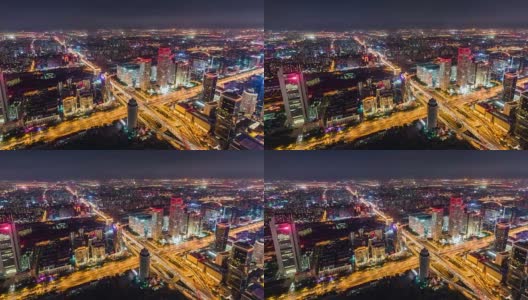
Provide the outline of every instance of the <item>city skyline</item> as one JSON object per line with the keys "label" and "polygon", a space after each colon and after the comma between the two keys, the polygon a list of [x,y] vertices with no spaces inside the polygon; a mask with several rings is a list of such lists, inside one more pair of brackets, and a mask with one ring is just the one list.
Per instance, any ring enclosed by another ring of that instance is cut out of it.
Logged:
{"label": "city skyline", "polygon": [[528,178],[528,173],[518,166],[528,162],[528,158],[520,151],[506,151],[498,153],[487,151],[436,151],[410,150],[392,151],[354,151],[352,155],[349,151],[332,151],[330,155],[324,151],[266,151],[265,156],[266,167],[265,176],[265,181],[284,180],[335,180],[360,179],[376,179],[385,180],[403,178],[427,179],[488,178]]}
{"label": "city skyline", "polygon": [[349,1],[345,2],[335,0],[322,2],[313,0],[305,1],[285,1],[272,0],[265,3],[265,29],[270,30],[335,30],[368,29],[425,28],[467,28],[482,27],[486,28],[499,27],[526,27],[522,11],[527,9],[528,4],[520,0],[510,0],[502,2],[501,5],[504,9],[498,14],[496,8],[496,3],[489,0],[481,1],[476,5],[470,2],[463,2],[452,0],[443,1],[440,5],[432,5],[426,2],[415,0],[406,0],[394,2],[387,0],[372,2]]}
{"label": "city skyline", "polygon": [[44,2],[32,0],[24,2],[9,1],[1,5],[1,9],[11,11],[0,22],[0,27],[3,31],[8,30],[50,30],[73,29],[128,28],[171,28],[175,27],[196,28],[236,28],[263,27],[263,1],[257,1],[248,2],[237,0],[227,0],[211,2],[202,0],[198,1],[171,1],[157,0],[146,2],[105,1],[95,0],[90,2],[71,4],[63,0],[57,0]]}
{"label": "city skyline", "polygon": [[21,151],[7,152],[0,156],[0,162],[3,166],[0,172],[0,177],[4,180],[36,180],[40,181],[49,180],[100,179],[148,179],[209,178],[230,179],[243,178],[263,178],[263,158],[259,153],[250,151],[239,154],[227,151],[223,151],[216,154],[212,152],[200,151],[195,154],[188,152],[158,151],[149,152],[137,151],[82,151],[37,151]]}

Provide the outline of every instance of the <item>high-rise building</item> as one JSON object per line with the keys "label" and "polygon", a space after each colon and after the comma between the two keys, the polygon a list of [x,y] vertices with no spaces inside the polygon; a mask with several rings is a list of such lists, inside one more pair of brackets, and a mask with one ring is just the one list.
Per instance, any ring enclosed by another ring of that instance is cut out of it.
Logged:
{"label": "high-rise building", "polygon": [[480,213],[472,212],[467,212],[469,213],[464,213],[463,228],[463,236],[466,238],[477,236],[480,236],[482,227],[482,217]]}
{"label": "high-rise building", "polygon": [[188,212],[187,212],[185,216],[186,216],[184,229],[184,236],[188,238],[195,236],[199,236],[202,234],[203,216],[199,213],[194,211],[190,211]]}
{"label": "high-rise building", "polygon": [[3,71],[0,68],[0,117],[4,120],[0,120],[0,124],[8,122],[8,113],[9,107],[7,93],[7,86],[5,80]]}
{"label": "high-rise building", "polygon": [[139,70],[139,88],[144,92],[148,91],[150,87],[151,70],[152,66],[152,60],[149,58],[140,58],[139,60],[138,58]]}
{"label": "high-rise building", "polygon": [[352,265],[351,258],[353,254],[351,243],[347,236],[340,239],[322,241],[316,244],[314,250],[312,268],[312,272],[317,275],[326,275],[335,274],[343,272],[350,272],[352,269]]}
{"label": "high-rise building", "polygon": [[441,239],[442,235],[442,231],[444,210],[443,207],[436,207],[432,208],[432,217],[431,224],[432,238],[434,241],[438,241]]}
{"label": "high-rise building", "polygon": [[449,221],[448,228],[449,234],[453,239],[457,239],[461,238],[461,233],[463,228],[464,206],[462,198],[451,197],[450,201],[449,210]]}
{"label": "high-rise building", "polygon": [[249,268],[252,258],[253,251],[253,247],[247,242],[238,241],[233,244],[231,251],[231,255],[229,261],[228,272],[226,282],[232,293],[233,299],[240,299],[241,294],[242,294],[247,286],[247,283]]}
{"label": "high-rise building", "polygon": [[505,103],[506,102],[512,101],[514,97],[517,84],[518,76],[516,73],[512,72],[508,72],[504,74],[503,83],[503,94],[502,99]]}
{"label": "high-rise building", "polygon": [[13,276],[20,271],[20,246],[19,242],[18,233],[14,222],[0,224],[0,278],[5,278]]}
{"label": "high-rise building", "polygon": [[432,63],[424,63],[426,64],[421,64],[417,65],[417,78],[422,82],[428,87],[431,88],[435,88],[439,87],[440,83],[440,67],[438,64]]}
{"label": "high-rise building", "polygon": [[308,98],[306,86],[302,72],[290,73],[284,73],[284,69],[281,67],[278,72],[278,77],[284,105],[284,109],[287,117],[287,125],[294,127],[300,127],[304,125],[304,123],[308,121]]}
{"label": "high-rise building", "polygon": [[220,222],[216,224],[215,238],[214,249],[217,252],[221,252],[226,250],[227,242],[228,242],[230,226],[229,223],[225,222]]}
{"label": "high-rise building", "polygon": [[219,140],[222,148],[226,150],[231,141],[234,137],[236,132],[236,125],[238,117],[239,110],[242,97],[235,93],[231,91],[227,91],[222,93],[219,103],[217,111],[217,117],[214,131],[215,135]]}
{"label": "high-rise building", "polygon": [[491,77],[490,68],[490,64],[487,62],[480,61],[476,63],[475,88],[476,87],[485,87],[489,86]]}
{"label": "high-rise building", "polygon": [[494,249],[496,252],[500,252],[505,251],[508,239],[509,234],[510,226],[507,222],[497,222],[495,228],[495,236]]}
{"label": "high-rise building", "polygon": [[151,208],[150,211],[152,217],[151,220],[151,225],[152,227],[151,232],[152,238],[155,242],[156,241],[160,239],[162,235],[163,219],[163,208]]}
{"label": "high-rise building", "polygon": [[506,280],[507,284],[510,288],[512,293],[512,299],[515,300],[525,299],[527,296],[527,284],[528,274],[527,270],[528,260],[528,241],[524,240],[515,242],[512,246],[509,262],[509,266]]}
{"label": "high-rise building", "polygon": [[279,274],[284,277],[288,277],[293,276],[296,272],[301,270],[301,261],[299,245],[299,241],[295,225],[291,217],[284,220],[278,220],[274,215],[270,222],[270,228],[275,251],[276,258],[278,266]]}
{"label": "high-rise building", "polygon": [[177,239],[181,236],[183,228],[183,223],[185,219],[185,206],[182,198],[172,198],[170,202],[169,211],[169,233],[173,239]]}
{"label": "high-rise building", "polygon": [[428,111],[427,118],[427,128],[429,131],[433,130],[438,127],[438,122],[437,124],[438,116],[438,105],[437,101],[433,98],[432,98],[428,101],[427,110]]}
{"label": "high-rise building", "polygon": [[162,91],[168,90],[170,80],[169,79],[171,71],[170,69],[173,63],[171,58],[172,52],[169,47],[160,47],[158,53],[157,76],[156,74],[157,83]]}
{"label": "high-rise building", "polygon": [[245,89],[242,95],[242,97],[240,107],[240,112],[247,116],[251,116],[255,113],[256,109],[257,103],[258,94],[252,89]]}
{"label": "high-rise building", "polygon": [[523,149],[528,149],[528,90],[521,93],[519,104],[517,109],[514,130],[514,134],[517,138],[519,140],[520,144]]}
{"label": "high-rise building", "polygon": [[138,118],[138,105],[135,99],[131,98],[128,102],[127,107],[128,114],[127,123],[127,127],[129,131],[132,131],[138,127],[138,122],[137,124]]}
{"label": "high-rise building", "polygon": [[451,71],[452,62],[451,58],[440,58],[438,59],[439,65],[439,86],[442,91],[447,91],[450,85]]}
{"label": "high-rise building", "polygon": [[256,265],[262,268],[264,265],[264,259],[265,257],[264,252],[265,254],[264,245],[264,239],[259,239],[255,241],[254,247],[253,260],[255,261]]}
{"label": "high-rise building", "polygon": [[140,252],[139,260],[140,258],[139,267],[139,279],[141,282],[145,282],[150,276],[150,255],[149,251],[145,248],[143,248]]}
{"label": "high-rise building", "polygon": [[176,64],[175,86],[175,87],[179,87],[188,85],[190,81],[191,77],[191,70],[190,63],[188,62],[178,61]]}
{"label": "high-rise building", "polygon": [[122,82],[128,86],[134,88],[136,88],[140,86],[140,64],[134,63],[124,63],[126,64],[121,64],[117,66],[117,78]]}
{"label": "high-rise building", "polygon": [[422,282],[426,281],[429,276],[429,272],[430,256],[429,251],[425,248],[424,248],[420,251],[419,258],[419,278],[420,282]]}
{"label": "high-rise building", "polygon": [[457,85],[461,88],[466,88],[470,87],[470,82],[472,62],[472,53],[470,48],[462,47],[458,49],[457,73]]}
{"label": "high-rise building", "polygon": [[203,80],[203,101],[206,103],[214,100],[214,98],[218,77],[217,73],[209,72],[204,75]]}

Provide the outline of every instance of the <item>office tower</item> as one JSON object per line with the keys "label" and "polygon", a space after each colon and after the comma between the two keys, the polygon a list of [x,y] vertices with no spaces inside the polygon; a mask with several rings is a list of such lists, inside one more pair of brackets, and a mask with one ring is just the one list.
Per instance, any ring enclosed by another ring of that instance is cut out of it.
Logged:
{"label": "office tower", "polygon": [[168,47],[161,47],[158,51],[158,56],[157,73],[156,80],[157,78],[157,83],[162,91],[167,91],[168,89],[170,80],[169,79],[171,70],[170,69],[172,65],[172,50]]}
{"label": "office tower", "polygon": [[469,213],[464,213],[463,230],[463,235],[466,239],[467,238],[475,236],[480,236],[482,227],[482,217],[479,213],[473,212],[467,212]]}
{"label": "office tower", "polygon": [[308,99],[307,90],[302,72],[292,73],[285,73],[283,68],[280,66],[278,73],[278,77],[284,105],[284,109],[287,117],[287,126],[300,127],[304,125],[304,123],[308,121]]}
{"label": "office tower", "polygon": [[476,63],[475,87],[485,87],[489,86],[490,82],[490,64],[487,62],[480,61]]}
{"label": "office tower", "polygon": [[186,213],[185,225],[184,230],[184,236],[188,238],[194,236],[200,236],[202,232],[202,229],[203,217],[200,213],[193,211],[191,211]]}
{"label": "office tower", "polygon": [[496,252],[500,252],[505,251],[508,239],[509,234],[510,226],[507,222],[497,222],[496,226],[495,227],[495,236],[494,249]]}
{"label": "office tower", "polygon": [[504,102],[508,102],[513,100],[515,93],[517,82],[518,76],[516,73],[512,72],[508,72],[504,74],[503,83],[503,94],[502,99]]}
{"label": "office tower", "polygon": [[191,70],[190,65],[188,62],[178,61],[176,64],[175,85],[175,87],[187,86],[189,84],[191,77]]}
{"label": "office tower", "polygon": [[437,101],[433,98],[432,98],[428,101],[427,110],[427,127],[428,131],[434,130],[434,129],[438,127],[438,108],[439,110]]}
{"label": "office tower", "polygon": [[138,118],[138,105],[135,99],[131,98],[128,102],[127,107],[128,114],[127,123],[127,127],[129,131],[132,131],[138,127],[138,122],[137,124]]}
{"label": "office tower", "polygon": [[227,242],[228,242],[230,226],[229,223],[225,222],[220,222],[216,224],[215,238],[214,249],[217,252],[221,252],[226,250]]}
{"label": "office tower", "polygon": [[454,240],[461,238],[461,233],[463,228],[464,206],[462,198],[457,198],[453,197],[450,199],[449,214],[449,224],[448,228],[449,234]]}
{"label": "office tower", "polygon": [[151,225],[152,227],[151,232],[152,238],[155,242],[156,241],[160,239],[162,235],[163,219],[163,209],[161,208],[151,208],[150,211],[152,217],[151,220]]}
{"label": "office tower", "polygon": [[5,278],[10,277],[14,275],[20,271],[20,246],[19,242],[18,233],[14,222],[0,224],[0,278]]}
{"label": "office tower", "polygon": [[126,63],[117,66],[117,78],[122,82],[128,86],[134,88],[139,87],[140,79],[140,65],[136,63]]}
{"label": "office tower", "polygon": [[426,64],[421,64],[417,65],[417,78],[422,82],[428,87],[431,88],[435,88],[439,87],[440,81],[439,83],[440,75],[440,67],[438,64],[432,63],[424,63]]}
{"label": "office tower", "polygon": [[249,81],[249,85],[254,91],[258,96],[257,98],[256,113],[258,115],[262,115],[263,113],[264,97],[264,76],[262,75],[256,75],[251,77]]}
{"label": "office tower", "polygon": [[140,252],[140,258],[139,256],[140,261],[139,270],[139,279],[141,282],[145,282],[150,276],[150,256],[149,251],[145,248],[143,248]]}
{"label": "office tower", "polygon": [[431,224],[432,234],[432,238],[434,241],[438,241],[441,239],[442,233],[443,217],[443,213],[444,209],[441,207],[434,207],[432,210],[432,219]]}
{"label": "office tower", "polygon": [[439,86],[442,91],[447,91],[450,85],[451,71],[452,62],[451,58],[440,58],[438,59],[439,65]]}
{"label": "office tower", "polygon": [[247,116],[251,116],[255,113],[256,109],[257,103],[258,94],[252,89],[245,89],[242,95],[240,107],[240,112]]}
{"label": "office tower", "polygon": [[150,81],[152,64],[152,60],[148,58],[140,58],[138,59],[139,69],[139,88],[144,92],[148,91],[150,87]]}
{"label": "office tower", "polygon": [[273,216],[270,222],[270,227],[279,273],[283,277],[288,277],[293,276],[296,272],[301,270],[299,242],[295,225],[291,217],[284,220],[280,220]]}
{"label": "office tower", "polygon": [[319,242],[315,246],[313,257],[313,262],[311,266],[312,272],[318,276],[336,274],[342,272],[350,272],[352,268],[351,258],[353,254],[352,247],[348,237],[335,240],[328,240]]}
{"label": "office tower", "polygon": [[214,100],[214,96],[216,88],[218,77],[217,73],[209,72],[204,75],[203,80],[203,102],[206,103]]}
{"label": "office tower", "polygon": [[169,215],[169,232],[170,236],[174,239],[178,239],[181,235],[183,228],[183,223],[185,219],[185,206],[182,198],[173,198],[170,200]]}
{"label": "office tower", "polygon": [[0,115],[3,119],[0,123],[4,123],[8,122],[8,113],[9,107],[7,93],[7,88],[5,80],[3,71],[0,69]]}
{"label": "office tower", "polygon": [[528,146],[528,90],[521,93],[518,107],[516,113],[516,117],[514,127],[514,134],[519,141],[522,148],[527,150]]}
{"label": "office tower", "polygon": [[470,82],[472,62],[472,57],[471,48],[462,47],[458,49],[457,73],[457,85],[462,89],[470,87]]}
{"label": "office tower", "polygon": [[254,247],[253,260],[255,261],[256,265],[262,268],[264,265],[264,243],[264,239],[257,239],[259,240],[255,241]]}
{"label": "office tower", "polygon": [[424,248],[420,251],[419,258],[419,268],[420,266],[419,273],[419,281],[422,282],[426,281],[429,276],[429,272],[430,256],[429,251],[425,248]]}
{"label": "office tower", "polygon": [[527,281],[528,273],[527,275],[528,255],[528,241],[524,240],[515,242],[512,246],[509,262],[509,267],[506,281],[511,290],[513,300],[525,299],[527,297],[526,293]]}
{"label": "office tower", "polygon": [[250,244],[246,242],[238,241],[233,244],[231,251],[231,255],[229,261],[228,272],[226,282],[232,293],[233,299],[240,299],[240,297],[247,285],[247,279],[249,268],[252,258],[253,248]]}
{"label": "office tower", "polygon": [[242,98],[235,93],[230,91],[222,92],[217,110],[217,118],[215,126],[215,135],[219,140],[222,148],[227,149],[231,141],[234,137],[236,132],[236,124],[238,116],[240,105]]}

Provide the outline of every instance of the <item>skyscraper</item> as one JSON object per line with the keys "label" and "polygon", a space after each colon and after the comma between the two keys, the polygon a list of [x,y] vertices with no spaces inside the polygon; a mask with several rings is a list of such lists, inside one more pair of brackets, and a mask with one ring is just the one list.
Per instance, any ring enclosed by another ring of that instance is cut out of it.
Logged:
{"label": "skyscraper", "polygon": [[258,94],[252,89],[251,88],[249,89],[245,89],[242,95],[242,97],[240,107],[240,112],[244,113],[244,115],[248,116],[252,116],[255,112],[256,110]]}
{"label": "skyscraper", "polygon": [[432,210],[432,218],[431,222],[432,232],[432,239],[435,241],[439,241],[442,235],[443,217],[443,213],[444,209],[441,207],[434,207]]}
{"label": "skyscraper", "polygon": [[152,217],[151,222],[152,229],[151,230],[152,240],[156,241],[160,239],[162,234],[163,220],[163,208],[151,208],[150,212]]}
{"label": "skyscraper", "polygon": [[190,81],[191,77],[191,72],[190,63],[188,62],[178,61],[176,64],[175,85],[175,87],[179,87],[188,85]]}
{"label": "skyscraper", "polygon": [[16,227],[14,222],[0,224],[0,278],[10,277],[16,274],[20,269],[20,248],[18,234]]}
{"label": "skyscraper", "polygon": [[259,240],[255,241],[254,248],[253,258],[257,266],[262,267],[264,266],[264,239],[257,239]]}
{"label": "skyscraper", "polygon": [[281,67],[278,72],[278,77],[287,120],[287,125],[294,127],[300,127],[304,125],[304,123],[308,121],[308,99],[307,90],[302,72],[290,73],[284,73],[284,69]]}
{"label": "skyscraper", "polygon": [[128,114],[127,121],[127,127],[129,131],[132,131],[138,127],[137,120],[138,122],[138,105],[135,99],[131,98],[128,102],[127,107]]}
{"label": "skyscraper", "polygon": [[517,82],[518,77],[516,73],[512,72],[508,72],[504,74],[503,83],[503,94],[502,99],[504,102],[508,102],[513,100],[515,93]]}
{"label": "skyscraper", "polygon": [[517,138],[519,140],[520,144],[523,149],[528,149],[528,91],[524,91],[521,95],[519,102],[519,106],[517,109],[515,122],[514,127],[514,134]]}
{"label": "skyscraper", "polygon": [[157,78],[157,83],[162,91],[168,89],[170,80],[169,79],[171,71],[170,69],[172,64],[172,50],[168,47],[161,47],[158,51],[158,56],[157,73],[156,80]]}
{"label": "skyscraper", "polygon": [[299,242],[295,225],[291,217],[289,217],[278,219],[275,215],[270,222],[270,228],[274,246],[276,258],[278,266],[279,274],[284,277],[292,277],[296,272],[301,270]]}
{"label": "skyscraper", "polygon": [[510,256],[508,272],[506,281],[511,290],[512,294],[514,300],[524,299],[526,296],[527,279],[528,277],[526,266],[528,265],[528,241],[524,240],[515,242],[512,246],[512,250]]}
{"label": "skyscraper", "polygon": [[244,290],[247,286],[247,279],[249,268],[252,258],[253,251],[253,247],[247,242],[238,241],[233,244],[231,251],[231,255],[229,260],[228,271],[226,282],[232,293],[233,299],[239,299]]}
{"label": "skyscraper", "polygon": [[470,85],[470,81],[472,60],[472,56],[471,49],[466,47],[462,47],[458,49],[457,73],[457,85],[461,88],[468,88]]}
{"label": "skyscraper", "polygon": [[139,279],[141,282],[145,282],[150,276],[150,255],[149,251],[145,248],[144,248],[140,251],[140,255],[139,257],[140,261],[139,270]]}
{"label": "skyscraper", "polygon": [[480,87],[484,86],[485,87],[489,85],[491,76],[490,70],[490,64],[487,62],[480,61],[476,63],[475,87]]}
{"label": "skyscraper", "polygon": [[170,200],[169,215],[169,233],[173,239],[177,239],[181,236],[183,228],[183,224],[185,217],[185,206],[182,198],[173,198]]}
{"label": "skyscraper", "polygon": [[142,91],[145,92],[150,88],[150,80],[151,74],[152,60],[149,58],[139,58],[138,61],[140,67],[139,68],[139,86]]}
{"label": "skyscraper", "polygon": [[203,101],[206,103],[213,101],[217,83],[218,76],[217,74],[212,72],[209,72],[204,75],[203,80]]}
{"label": "skyscraper", "polygon": [[4,120],[0,120],[0,123],[4,123],[8,122],[8,109],[9,107],[7,93],[7,88],[5,80],[3,71],[0,68],[0,117]]}
{"label": "skyscraper", "polygon": [[437,101],[433,98],[431,98],[428,102],[428,107],[427,112],[428,110],[427,119],[427,127],[428,131],[434,130],[434,129],[438,127],[437,121],[438,119],[438,105]]}
{"label": "skyscraper", "polygon": [[214,250],[218,252],[221,252],[226,250],[227,242],[228,242],[230,226],[229,223],[225,222],[220,222],[216,224]]}
{"label": "skyscraper", "polygon": [[425,248],[424,248],[420,251],[419,258],[419,278],[420,282],[422,282],[426,281],[429,276],[429,272],[430,256],[429,251]]}
{"label": "skyscraper", "polygon": [[509,234],[510,225],[506,222],[502,221],[501,222],[497,222],[495,228],[495,235],[494,250],[498,252],[500,252],[505,251]]}
{"label": "skyscraper", "polygon": [[222,148],[227,149],[231,141],[234,137],[236,132],[236,122],[237,122],[240,105],[242,99],[239,95],[231,91],[227,91],[222,93],[219,103],[217,111],[217,118],[214,131],[215,135],[219,140]]}
{"label": "skyscraper", "polygon": [[462,198],[457,198],[453,197],[450,199],[449,214],[449,221],[448,228],[449,234],[453,239],[457,239],[461,238],[461,233],[463,228],[464,206]]}
{"label": "skyscraper", "polygon": [[451,68],[452,62],[451,58],[439,58],[438,60],[440,68],[439,69],[439,86],[442,91],[447,91],[449,87],[450,83],[451,73]]}

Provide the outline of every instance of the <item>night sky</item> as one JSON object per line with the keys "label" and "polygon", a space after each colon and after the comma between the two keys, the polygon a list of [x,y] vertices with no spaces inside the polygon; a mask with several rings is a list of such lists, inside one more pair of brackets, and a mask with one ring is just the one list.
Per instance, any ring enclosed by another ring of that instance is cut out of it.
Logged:
{"label": "night sky", "polygon": [[252,151],[0,151],[0,180],[46,180],[69,179],[111,179],[132,178],[136,179],[159,178],[252,178],[256,179],[263,178],[263,153]]}
{"label": "night sky", "polygon": [[2,15],[0,19],[0,31],[13,30],[84,29],[115,28],[152,28],[195,27],[233,28],[262,27],[264,20],[264,0],[142,0],[94,0],[82,1],[60,0],[26,0],[22,1],[2,0],[0,4]]}
{"label": "night sky", "polygon": [[356,179],[367,178],[373,179],[418,178],[528,178],[528,154],[524,151],[458,151],[309,151],[294,151],[290,152],[266,151],[265,160],[265,180],[281,179],[302,180]]}
{"label": "night sky", "polygon": [[441,28],[462,27],[519,27],[528,28],[526,13],[528,9],[528,0],[481,0],[477,1],[465,0],[444,0],[436,1],[414,0],[377,0],[373,1],[363,0],[265,0],[265,29],[281,30],[285,29],[298,30],[316,30],[320,29],[335,30],[411,27],[419,26],[424,28],[435,27]]}

